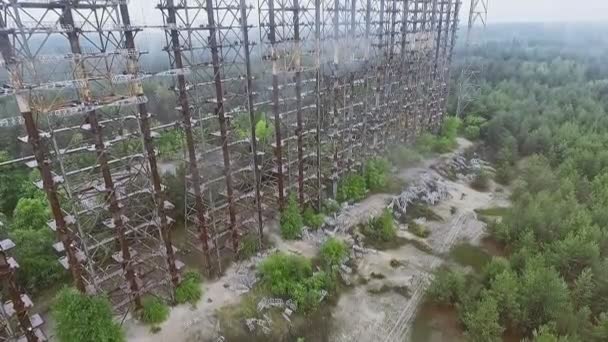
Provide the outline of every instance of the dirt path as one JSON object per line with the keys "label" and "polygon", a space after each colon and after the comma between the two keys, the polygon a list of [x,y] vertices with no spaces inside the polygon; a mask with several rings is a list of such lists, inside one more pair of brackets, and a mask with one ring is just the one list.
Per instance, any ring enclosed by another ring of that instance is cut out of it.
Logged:
{"label": "dirt path", "polygon": [[[509,205],[507,192],[479,192],[472,189],[463,181],[451,181],[442,177],[451,195],[450,199],[446,200],[431,209],[443,218],[443,222],[429,222],[425,224],[432,234],[425,240],[432,249],[431,253],[420,250],[409,244],[396,249],[384,251],[377,254],[367,255],[359,262],[359,275],[365,279],[371,272],[383,274],[384,279],[371,281],[341,296],[333,316],[334,321],[332,341],[359,341],[363,342],[378,341],[407,341],[413,319],[427,287],[431,279],[432,271],[444,262],[442,256],[449,252],[452,246],[460,241],[466,241],[472,244],[479,244],[485,232],[485,224],[477,219],[474,209]],[[434,159],[424,161],[421,166],[404,170],[399,173],[400,177],[407,181],[413,181],[422,173],[431,172],[440,177],[430,167],[451,155],[444,155]],[[408,296],[398,295],[394,293],[374,294],[372,290],[378,287],[378,281],[383,286],[390,288],[399,285],[409,287]],[[460,152],[470,145],[467,141],[460,140]],[[399,267],[390,267],[391,260],[398,261]]]}

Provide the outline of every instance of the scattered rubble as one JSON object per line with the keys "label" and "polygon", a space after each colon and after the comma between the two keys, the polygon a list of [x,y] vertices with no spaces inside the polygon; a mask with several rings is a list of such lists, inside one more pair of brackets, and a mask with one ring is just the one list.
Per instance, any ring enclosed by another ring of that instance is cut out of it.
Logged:
{"label": "scattered rubble", "polygon": [[462,177],[466,179],[470,178],[482,170],[491,173],[495,173],[495,169],[491,165],[491,164],[479,158],[474,153],[473,157],[468,157],[463,153],[458,153],[451,158],[444,162],[433,166],[434,169],[443,176],[449,179]]}
{"label": "scattered rubble", "polygon": [[247,319],[246,318],[245,323],[248,328],[250,332],[254,332],[258,327],[261,329],[264,334],[269,335],[271,332],[270,325],[271,327],[272,322],[271,318],[266,314],[264,314],[262,319],[253,318]]}
{"label": "scattered rubble", "polygon": [[253,256],[249,259],[244,261],[239,264],[235,274],[236,282],[232,285],[235,287],[235,291],[240,295],[249,292],[254,286],[258,280],[256,273],[257,265],[270,255],[276,253],[277,249],[273,248],[266,251],[260,252]]}
{"label": "scattered rubble", "polygon": [[420,175],[420,179],[414,184],[408,187],[399,195],[395,196],[389,206],[398,218],[406,214],[408,206],[409,205],[415,202],[421,202],[430,205],[434,205],[444,200],[451,198],[451,196],[446,185],[442,179],[428,172]]}

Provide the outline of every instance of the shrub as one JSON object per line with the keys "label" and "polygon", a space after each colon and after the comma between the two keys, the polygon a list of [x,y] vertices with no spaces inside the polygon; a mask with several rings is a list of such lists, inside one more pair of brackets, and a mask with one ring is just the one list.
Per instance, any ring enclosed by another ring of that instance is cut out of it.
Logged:
{"label": "shrub", "polygon": [[111,305],[107,299],[102,297],[85,295],[78,292],[73,289],[65,288],[56,295],[52,310],[52,314],[56,322],[56,333],[59,341],[64,342],[118,342],[125,341],[124,335],[119,325],[113,321]]}
{"label": "shrub", "polygon": [[342,241],[335,238],[330,238],[323,243],[320,248],[320,258],[326,269],[331,270],[333,266],[341,264],[342,260],[346,257],[348,252],[346,246]]}
{"label": "shrub", "polygon": [[158,139],[158,153],[161,157],[165,158],[169,158],[173,157],[179,153],[182,149],[182,136],[179,129],[173,129],[171,130],[163,131],[160,135]]}
{"label": "shrub", "polygon": [[257,267],[260,274],[260,282],[272,295],[282,297],[289,297],[293,291],[292,287],[294,283],[300,282],[304,279],[312,275],[312,266],[309,260],[301,256],[291,255],[287,255],[282,253],[278,253],[268,257]]}
{"label": "shrub", "polygon": [[329,289],[331,281],[325,272],[315,272],[312,276],[305,279],[302,282],[294,284],[292,296],[289,296],[296,301],[299,309],[305,312],[313,310],[317,308],[322,297],[322,290],[326,290]]}
{"label": "shrub", "polygon": [[513,167],[507,163],[501,163],[498,167],[497,166],[495,178],[496,180],[499,184],[506,185],[510,184],[514,177],[515,177],[515,173]]}
{"label": "shrub", "polygon": [[294,195],[289,195],[288,202],[286,208],[282,211],[280,219],[280,224],[281,234],[283,238],[288,239],[295,239],[300,236],[303,225],[303,220],[298,207],[297,201]]}
{"label": "shrub", "polygon": [[169,310],[168,306],[164,303],[157,297],[145,297],[142,302],[142,308],[140,314],[140,318],[144,323],[151,324],[158,324],[163,322],[167,319],[169,314]]}
{"label": "shrub", "polygon": [[299,310],[308,311],[315,309],[318,305],[321,298],[321,292],[330,288],[331,284],[331,280],[325,272],[317,272],[313,274],[310,260],[300,256],[278,253],[269,257],[258,266],[258,270],[260,275],[260,283],[271,295],[284,298],[290,298],[295,300],[298,305]]}
{"label": "shrub", "polygon": [[480,170],[475,176],[470,185],[472,188],[478,191],[486,191],[489,189],[490,183],[489,185],[490,179],[489,175],[486,171]]}
{"label": "shrub", "polygon": [[442,268],[435,272],[435,276],[427,291],[428,298],[433,302],[446,305],[457,303],[464,297],[466,281],[463,274],[458,272],[454,272],[448,269]]}
{"label": "shrub", "polygon": [[389,159],[391,163],[399,167],[405,167],[410,166],[421,161],[422,157],[418,152],[410,148],[403,146],[399,146],[392,149],[389,153]]}
{"label": "shrub", "polygon": [[315,213],[314,209],[312,207],[308,206],[307,206],[302,215],[303,220],[304,224],[314,230],[318,229],[323,225],[325,217],[322,213]]}
{"label": "shrub", "polygon": [[386,187],[387,183],[387,175],[390,169],[390,164],[387,159],[381,158],[370,159],[365,165],[364,174],[367,188],[373,191],[377,191],[381,190]]}
{"label": "shrub", "polygon": [[338,189],[337,199],[339,202],[354,201],[358,201],[364,199],[367,191],[365,178],[356,174],[352,174],[345,177],[339,184]]}
{"label": "shrub", "polygon": [[267,120],[265,118],[261,118],[256,124],[255,129],[256,138],[263,144],[265,144],[270,141],[271,138],[274,132],[272,126],[268,124]]}
{"label": "shrub", "polygon": [[336,212],[340,210],[340,206],[338,202],[332,199],[328,199],[324,201],[323,206],[323,213],[327,214],[331,214]]}
{"label": "shrub", "polygon": [[472,140],[476,140],[480,138],[480,127],[476,126],[469,126],[464,129],[464,135],[467,139]]}
{"label": "shrub", "polygon": [[462,124],[462,122],[459,118],[454,116],[450,116],[443,121],[441,129],[441,137],[445,138],[450,141],[454,141],[457,136],[459,129]]}
{"label": "shrub", "polygon": [[412,220],[408,224],[408,230],[415,235],[419,237],[424,238],[428,237],[430,235],[430,231],[423,226],[419,224]]}
{"label": "shrub", "polygon": [[202,294],[202,290],[200,286],[201,277],[199,273],[194,271],[189,271],[184,274],[184,278],[176,289],[175,299],[177,303],[182,304],[188,302],[194,305],[201,298]]}
{"label": "shrub", "polygon": [[367,223],[369,224],[363,226],[363,234],[372,240],[388,242],[396,237],[396,230],[392,214],[390,210],[385,209],[381,215],[375,218],[373,218]]}
{"label": "shrub", "polygon": [[417,151],[422,154],[425,155],[431,154],[434,150],[434,149],[436,138],[435,136],[429,133],[424,133],[417,138],[415,146]]}
{"label": "shrub", "polygon": [[445,137],[440,137],[435,140],[433,147],[433,151],[439,153],[445,153],[450,152],[456,147],[456,143],[454,139],[450,139]]}

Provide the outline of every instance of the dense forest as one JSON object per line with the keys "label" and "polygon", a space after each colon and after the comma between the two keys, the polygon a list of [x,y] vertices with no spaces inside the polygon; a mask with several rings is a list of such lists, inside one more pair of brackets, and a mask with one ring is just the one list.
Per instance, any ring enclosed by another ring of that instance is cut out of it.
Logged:
{"label": "dense forest", "polygon": [[489,29],[489,41],[473,49],[471,58],[481,65],[479,93],[465,111],[463,134],[472,139],[478,139],[484,153],[497,166],[496,181],[511,186],[513,205],[501,218],[488,224],[490,234],[505,247],[505,257],[494,257],[480,274],[473,275],[445,268],[439,271],[428,293],[430,301],[455,307],[470,341],[498,341],[505,337],[514,336],[533,341],[608,341],[608,116],[608,71],[605,64],[608,46],[588,28],[574,27],[577,36],[562,28],[547,32],[541,25],[511,32],[494,28]]}

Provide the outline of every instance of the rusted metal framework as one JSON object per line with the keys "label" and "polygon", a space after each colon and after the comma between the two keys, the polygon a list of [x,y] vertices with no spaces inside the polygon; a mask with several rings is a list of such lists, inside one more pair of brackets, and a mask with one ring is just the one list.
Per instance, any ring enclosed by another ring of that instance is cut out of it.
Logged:
{"label": "rusted metal framework", "polygon": [[268,205],[276,204],[279,209],[284,207],[287,196],[294,195],[301,207],[309,204],[317,206],[320,195],[318,138],[319,140],[319,69],[318,38],[320,28],[318,20],[321,9],[319,3],[312,0],[260,0],[258,4],[261,47],[261,55],[263,63],[259,82],[263,96],[259,107],[260,111],[273,114],[268,116],[274,128],[275,140],[265,150],[272,154],[262,172],[265,190],[269,194],[264,199]]}
{"label": "rusted metal framework", "polygon": [[29,296],[18,286],[16,279],[16,275],[19,265],[15,259],[10,256],[10,251],[16,246],[10,239],[0,240],[0,281],[2,285],[0,312],[0,341],[15,341],[40,342],[48,340],[46,336],[40,327],[44,322],[42,318],[39,314],[30,315],[28,311],[33,307],[33,303]]}
{"label": "rusted metal framework", "polygon": [[2,54],[28,135],[20,139],[31,146],[33,156],[21,159],[30,167],[40,171],[41,181],[36,184],[47,194],[54,218],[47,226],[57,233],[59,242],[54,245],[63,266],[71,271],[76,288],[82,292],[107,294],[118,312],[141,306],[141,296],[149,292],[171,299],[179,280],[178,270],[184,265],[175,259],[176,250],[171,243],[171,218],[166,215],[174,206],[165,200],[158,170],[153,140],[155,136],[146,107],[147,98],[143,93],[138,62],[141,52],[135,48],[134,36],[140,29],[130,24],[127,2],[117,0],[91,1],[48,1],[42,0],[4,1],[0,1],[3,17],[1,24]]}
{"label": "rusted metal framework", "polygon": [[[246,0],[160,0],[155,3],[163,22],[157,26],[132,25],[126,0],[1,0],[0,49],[12,88],[4,93],[16,98],[22,118],[6,121],[24,125],[32,155],[18,160],[40,171],[39,187],[46,193],[55,219],[48,225],[59,235],[56,249],[79,290],[108,293],[119,312],[138,302],[144,293],[153,292],[170,298],[184,263],[177,261],[171,234],[173,204],[166,201],[158,167],[155,138],[165,129],[175,129],[183,136],[185,176],[185,223],[189,242],[200,255],[201,263],[210,273],[223,271],[226,259],[238,255],[245,237],[262,241],[264,222],[274,219],[291,194],[302,208],[309,205],[320,209],[322,199],[337,195],[340,178],[349,173],[361,171],[368,159],[381,156],[396,144],[412,142],[421,132],[438,129],[445,111],[451,60],[457,29],[460,0],[260,0],[255,4]],[[174,121],[156,125],[148,111],[142,80],[162,76],[171,76],[177,101]],[[140,71],[136,35],[146,28],[163,30],[171,69],[153,75]]]}
{"label": "rusted metal framework", "polygon": [[[478,75],[482,72],[468,57],[469,50],[471,46],[479,42],[480,35],[486,27],[488,14],[489,0],[471,0],[469,9],[466,36],[465,37],[464,56],[458,80],[456,97],[457,101],[456,116],[463,116],[467,106],[472,102],[479,92],[478,79]],[[477,24],[481,27],[481,31],[475,32]]]}
{"label": "rusted metal framework", "polygon": [[260,116],[256,110],[256,93],[250,55],[255,45],[249,41],[251,26],[248,18],[253,7],[242,0],[162,0],[157,7],[162,13],[170,62],[176,73],[175,89],[179,103],[177,109],[181,117],[180,127],[184,131],[188,171],[187,179],[186,218],[187,229],[194,247],[201,252],[206,267],[221,273],[223,256],[239,254],[240,240],[247,234],[257,235],[260,240],[262,231],[261,176],[265,141],[256,138],[256,124]]}

